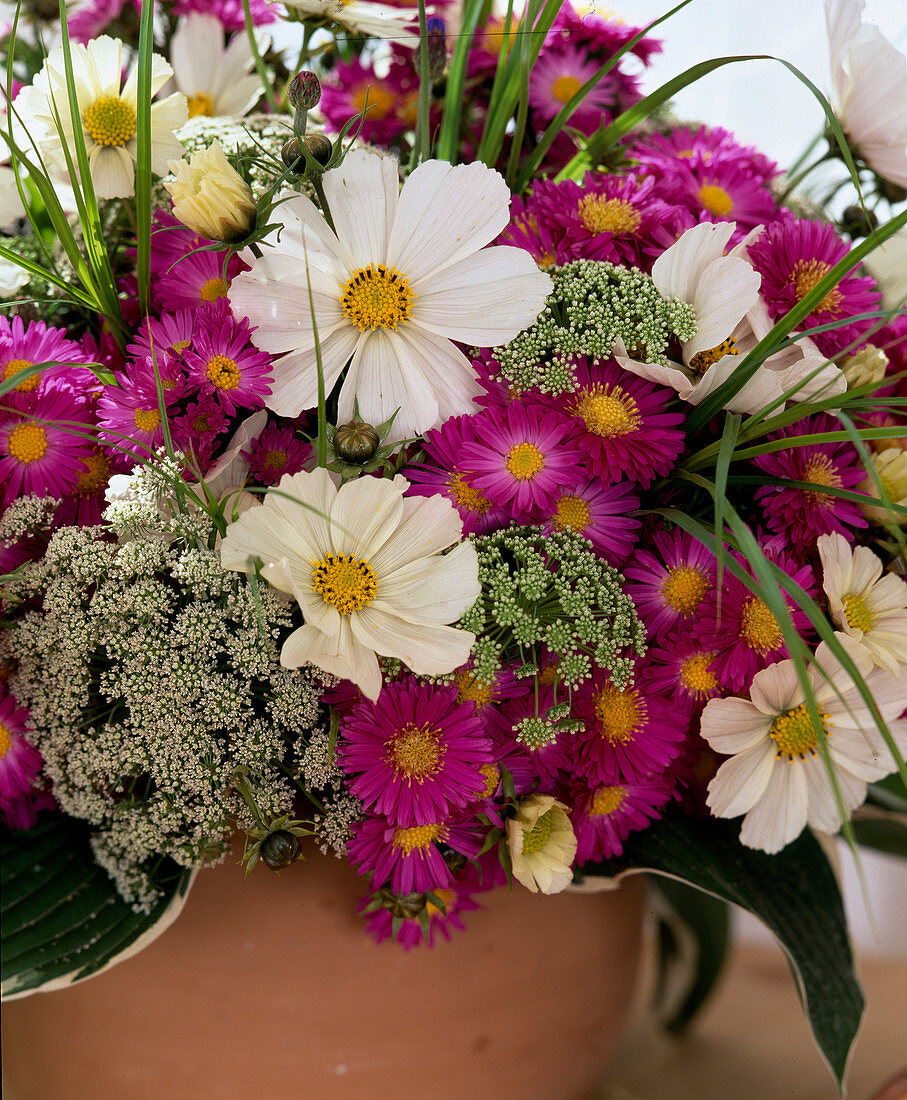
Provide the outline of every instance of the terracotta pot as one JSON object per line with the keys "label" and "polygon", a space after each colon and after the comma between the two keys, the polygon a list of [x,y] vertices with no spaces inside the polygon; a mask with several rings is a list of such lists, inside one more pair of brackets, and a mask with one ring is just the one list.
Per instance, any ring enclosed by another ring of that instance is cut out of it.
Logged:
{"label": "terracotta pot", "polygon": [[200,874],[178,921],[149,948],[105,973],[63,991],[32,995],[3,1007],[4,1080],[7,1100],[207,1100],[211,1098],[291,1098],[377,1100],[395,1097],[484,1100],[509,1095],[521,1100],[583,1097],[600,1076],[626,1021],[639,954],[643,883],[634,877],[613,893],[541,897],[503,887],[481,896],[485,909],[465,914],[466,929],[431,949],[374,943],[354,909],[362,881],[341,861],[318,857],[276,876],[256,867],[244,889],[238,868],[231,862]]}

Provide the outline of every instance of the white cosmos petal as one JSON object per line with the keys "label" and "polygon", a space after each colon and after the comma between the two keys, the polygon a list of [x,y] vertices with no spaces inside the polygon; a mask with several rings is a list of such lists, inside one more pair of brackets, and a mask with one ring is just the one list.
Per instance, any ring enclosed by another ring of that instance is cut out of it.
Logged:
{"label": "white cosmos petal", "polygon": [[785,761],[783,765],[773,769],[767,786],[762,797],[744,818],[741,829],[740,838],[744,845],[774,854],[799,836],[807,822],[808,797],[804,769]]}
{"label": "white cosmos petal", "polygon": [[693,298],[683,299],[693,305],[699,329],[695,336],[683,344],[684,361],[688,364],[698,352],[711,350],[730,336],[740,321],[756,302],[762,277],[748,262],[740,258],[728,256],[714,260],[702,270],[693,290]]}
{"label": "white cosmos petal", "polygon": [[[803,771],[806,784],[808,805],[807,820],[811,827],[830,834],[837,832],[842,822],[832,787],[822,759],[818,756],[804,761],[798,765]],[[866,785],[841,770],[837,770],[837,779],[846,805],[851,809],[862,802],[866,792]],[[852,796],[859,791],[858,797],[852,802]]]}
{"label": "white cosmos petal", "polygon": [[735,755],[752,749],[767,736],[772,720],[759,712],[750,701],[733,697],[710,700],[703,712],[701,720],[701,735],[715,752],[724,755]]}
{"label": "white cosmos petal", "polygon": [[685,231],[677,241],[658,257],[652,267],[652,278],[659,293],[666,298],[676,297],[685,302],[692,303],[697,285],[707,267],[715,260],[722,257],[736,226],[734,222],[701,223]]}
{"label": "white cosmos petal", "polygon": [[394,438],[401,439],[421,434],[440,422],[438,402],[424,371],[424,350],[401,339],[399,334],[389,330],[377,329],[364,334],[355,351],[351,365],[340,391],[338,409],[339,420],[347,420],[352,417],[356,397],[361,414],[368,423],[381,424],[399,409],[393,425]]}
{"label": "white cosmos petal", "polygon": [[[420,434],[449,417],[473,413],[477,410],[473,399],[482,392],[475,370],[468,358],[450,341],[425,330],[415,323],[410,323],[393,335],[399,354],[418,362],[418,370],[424,375],[437,401],[440,411],[436,423],[417,430]],[[393,427],[394,438],[406,438],[408,434],[402,427],[399,416]]]}
{"label": "white cosmos petal", "polygon": [[[299,271],[299,261],[276,255],[271,257],[271,277],[263,280],[258,273],[242,272],[233,280],[228,295],[232,311],[239,318],[246,317],[257,330],[252,337],[256,346],[272,354],[293,350],[298,351],[314,348],[314,334],[309,296],[309,286],[304,271]],[[309,270],[312,297],[321,345],[341,324],[345,330],[352,330],[343,317],[336,280],[328,273],[312,265]],[[295,271],[289,268],[295,261]]]}
{"label": "white cosmos petal", "polygon": [[[419,293],[413,305],[412,317],[420,326],[441,336],[484,347],[504,344],[535,322],[553,285],[549,276],[539,270],[529,253],[521,249],[504,246],[497,246],[484,249],[448,267],[441,274],[434,274],[419,284]],[[495,302],[495,311],[488,311],[489,300]]]}
{"label": "white cosmos petal", "polygon": [[716,817],[735,817],[751,809],[762,798],[773,771],[775,763],[775,753],[773,743],[767,739],[765,744],[743,752],[723,762],[709,784],[707,803]]}
{"label": "white cosmos petal", "polygon": [[[314,347],[298,352],[291,352],[272,362],[272,393],[266,400],[267,406],[280,415],[294,417],[317,404],[318,394],[317,359],[316,352]],[[326,393],[330,393],[347,361],[354,353],[359,336],[358,329],[343,326],[321,339],[321,351]]]}
{"label": "white cosmos petal", "polygon": [[88,158],[92,181],[97,195],[104,198],[129,197],[134,195],[135,165],[125,148],[112,146],[107,147],[96,145],[90,150]]}
{"label": "white cosmos petal", "polygon": [[391,536],[400,523],[404,511],[401,487],[386,479],[358,478],[345,484],[342,492],[338,492],[331,511],[332,543],[336,554],[350,554],[359,559],[366,559],[374,566],[373,557]]}
{"label": "white cosmos petal", "polygon": [[782,661],[770,665],[756,673],[751,684],[750,697],[754,706],[763,714],[772,718],[798,705],[803,701],[803,690],[792,661]]}
{"label": "white cosmos petal", "polygon": [[336,637],[332,637],[307,624],[293,632],[284,642],[281,652],[281,664],[288,668],[296,668],[309,663],[337,676],[354,682],[366,697],[373,701],[377,699],[381,689],[382,679],[374,651],[360,644],[353,635],[348,620],[344,617],[340,634]]}
{"label": "white cosmos petal", "polygon": [[441,675],[461,666],[468,659],[476,635],[449,626],[419,623],[411,624],[395,615],[370,606],[353,613],[350,618],[353,633],[362,644],[383,655],[397,657],[419,675]]}
{"label": "white cosmos petal", "polygon": [[384,579],[419,558],[437,554],[460,541],[462,533],[462,522],[458,513],[449,500],[442,494],[422,497],[407,497],[402,500],[399,526],[392,536],[380,548],[372,553],[371,563]]}
{"label": "white cosmos petal", "polygon": [[[373,264],[385,263],[390,229],[399,195],[399,171],[397,162],[391,157],[364,149],[359,149],[350,153],[339,167],[323,175],[323,185],[339,239],[346,243],[352,260],[351,270]],[[409,271],[401,269],[412,281]]]}
{"label": "white cosmos petal", "polygon": [[412,562],[388,576],[381,575],[378,598],[372,606],[377,610],[393,611],[398,617],[408,622],[423,623],[447,623],[458,620],[477,599],[481,590],[477,577],[478,563],[475,548],[469,543],[460,543],[447,555]]}

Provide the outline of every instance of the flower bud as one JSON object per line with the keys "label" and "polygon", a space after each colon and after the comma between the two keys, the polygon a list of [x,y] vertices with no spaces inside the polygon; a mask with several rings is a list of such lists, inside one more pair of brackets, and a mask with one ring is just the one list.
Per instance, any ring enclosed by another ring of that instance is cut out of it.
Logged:
{"label": "flower bud", "polygon": [[278,830],[270,833],[261,843],[260,850],[261,859],[271,870],[278,871],[290,866],[299,856],[300,846],[298,839],[293,833],[285,830]]}
{"label": "flower bud", "polygon": [[879,384],[885,376],[889,363],[888,355],[882,350],[872,344],[868,344],[856,354],[847,357],[839,364],[847,380],[848,388],[853,389],[868,383]]}
{"label": "flower bud", "polygon": [[427,34],[428,70],[430,81],[434,83],[443,77],[447,66],[447,53],[445,35],[446,28],[444,20],[436,16],[429,16],[426,22]]}
{"label": "flower bud", "polygon": [[311,134],[302,139],[302,143],[306,149],[316,162],[323,166],[328,164],[333,152],[333,146],[330,140],[323,134]]}
{"label": "flower bud", "polygon": [[373,458],[377,450],[380,440],[378,434],[372,426],[363,422],[354,420],[342,425],[338,426],[334,438],[334,448],[338,456],[345,462],[355,465],[363,465]]}
{"label": "flower bud", "polygon": [[305,161],[303,155],[299,138],[293,137],[284,144],[281,150],[281,157],[286,167],[292,171],[299,173],[305,171]]}
{"label": "flower bud", "polygon": [[176,180],[164,184],[173,199],[173,215],[195,233],[207,239],[229,242],[240,240],[247,236],[254,224],[256,208],[251,189],[229,162],[220,144],[216,140],[209,148],[192,154],[188,163],[183,160],[170,162],[168,166]]}
{"label": "flower bud", "polygon": [[289,103],[295,110],[306,111],[315,107],[320,101],[322,92],[319,78],[314,72],[306,70],[300,70],[291,80],[287,86],[287,95]]}
{"label": "flower bud", "polygon": [[864,211],[860,205],[849,205],[843,212],[841,218],[841,225],[845,232],[854,240],[868,236],[878,225],[878,219],[874,212],[869,210]]}

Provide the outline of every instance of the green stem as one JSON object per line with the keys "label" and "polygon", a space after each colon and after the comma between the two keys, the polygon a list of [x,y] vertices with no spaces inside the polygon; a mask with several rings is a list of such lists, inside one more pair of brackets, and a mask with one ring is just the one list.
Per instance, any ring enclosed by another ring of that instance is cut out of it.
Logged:
{"label": "green stem", "polygon": [[410,164],[411,170],[430,156],[430,128],[429,124],[431,84],[429,70],[427,20],[424,0],[418,0],[420,41],[419,54],[419,88],[417,122]]}
{"label": "green stem", "polygon": [[249,0],[242,0],[244,15],[245,27],[256,69],[260,78],[265,96],[273,113],[280,114],[280,108],[273,91],[267,71],[256,41]]}

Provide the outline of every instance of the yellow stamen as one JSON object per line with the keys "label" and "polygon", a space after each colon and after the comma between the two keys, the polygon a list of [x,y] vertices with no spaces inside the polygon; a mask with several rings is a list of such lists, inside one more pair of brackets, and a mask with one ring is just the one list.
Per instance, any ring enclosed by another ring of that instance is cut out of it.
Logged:
{"label": "yellow stamen", "polygon": [[111,470],[111,464],[109,458],[102,451],[95,451],[81,459],[84,469],[78,474],[74,495],[79,496],[91,496],[105,488],[109,481]]}
{"label": "yellow stamen", "polygon": [[0,760],[4,757],[11,747],[12,743],[12,734],[6,725],[0,722]]}
{"label": "yellow stamen", "polygon": [[677,566],[669,568],[668,573],[661,586],[661,595],[668,606],[684,615],[691,615],[699,606],[711,586],[708,576],[704,571],[682,563]]}
{"label": "yellow stamen", "polygon": [[579,200],[578,209],[579,220],[592,235],[607,232],[617,235],[631,235],[636,233],[641,225],[642,215],[630,202],[620,198],[605,199],[602,195],[588,194]]}
{"label": "yellow stamen", "polygon": [[594,710],[599,724],[601,736],[610,743],[626,743],[631,741],[646,721],[647,711],[645,700],[633,689],[619,690],[609,683],[595,695]]}
{"label": "yellow stamen", "polygon": [[[14,359],[9,361],[3,369],[2,377],[5,382],[20,371],[35,366],[32,361],[25,359]],[[43,372],[38,371],[19,383],[13,388],[14,392],[32,392],[39,386]]]}
{"label": "yellow stamen", "polygon": [[739,625],[739,637],[753,650],[762,656],[779,647],[784,637],[774,615],[763,601],[755,597],[750,597],[745,601],[741,613]]}
{"label": "yellow stamen", "polygon": [[132,107],[119,96],[105,96],[98,99],[85,110],[83,117],[85,129],[94,141],[99,145],[107,147],[122,147],[136,135],[136,114]]}
{"label": "yellow stamen", "polygon": [[286,451],[282,450],[269,450],[266,455],[263,464],[266,469],[281,469],[286,465],[288,456]]}
{"label": "yellow stamen", "polygon": [[412,299],[416,296],[412,293],[407,277],[396,269],[380,264],[371,264],[354,272],[343,288],[340,298],[344,314],[363,331],[379,328],[395,330],[410,317]]}
{"label": "yellow stamen", "polygon": [[740,351],[736,346],[736,341],[732,335],[714,348],[698,352],[690,361],[690,369],[698,373],[704,374],[711,365],[717,362],[726,355],[739,355]]}
{"label": "yellow stamen", "polygon": [[202,286],[199,291],[201,299],[206,302],[212,302],[227,296],[227,286],[222,278],[213,278],[206,281]]}
{"label": "yellow stamen", "polygon": [[326,603],[336,608],[341,615],[349,614],[371,603],[376,597],[378,590],[377,580],[369,564],[350,555],[335,555],[327,554],[323,560],[313,564],[312,584],[314,589]]}
{"label": "yellow stamen", "polygon": [[189,118],[200,117],[214,117],[214,101],[211,95],[204,92],[198,92],[191,96],[187,97],[188,115]]}
{"label": "yellow stamen", "polygon": [[524,481],[529,480],[536,476],[545,466],[544,456],[534,444],[526,442],[514,445],[510,450],[505,461],[505,467],[514,479],[518,481]]}
{"label": "yellow stamen", "polygon": [[562,104],[567,103],[582,86],[582,82],[572,75],[565,75],[557,78],[551,86],[552,95]]}
{"label": "yellow stamen", "polygon": [[553,823],[551,811],[549,810],[539,816],[532,828],[524,832],[522,850],[523,854],[533,854],[543,849],[547,844],[551,834]]}
{"label": "yellow stamen", "polygon": [[620,808],[626,797],[626,789],[622,786],[601,786],[595,790],[589,809],[590,816],[605,816],[613,813]]}
{"label": "yellow stamen", "polygon": [[447,481],[447,485],[457,505],[470,511],[474,511],[483,516],[487,513],[490,507],[490,502],[485,496],[470,485],[462,474],[455,468],[451,473]]}
{"label": "yellow stamen", "polygon": [[[802,760],[809,756],[816,756],[818,746],[818,736],[807,706],[803,703],[778,716],[772,723],[769,733],[770,738],[777,744],[776,759],[786,757],[792,764],[795,758]],[[824,731],[827,735],[832,725],[825,711],[818,707],[818,713]]]}
{"label": "yellow stamen", "polygon": [[160,423],[160,414],[158,408],[146,410],[138,409],[134,411],[134,422],[137,428],[142,431],[152,431],[156,430]]}
{"label": "yellow stamen", "polygon": [[393,112],[396,100],[394,95],[380,83],[373,83],[366,85],[361,85],[352,93],[351,100],[357,112],[361,112],[367,109],[366,120],[376,121],[383,119]]}
{"label": "yellow stamen", "polygon": [[396,776],[420,782],[437,774],[446,749],[440,742],[440,733],[438,729],[408,723],[396,732],[388,747],[387,759],[393,765]]}
{"label": "yellow stamen", "polygon": [[[838,488],[842,488],[842,482],[835,466],[831,459],[825,453],[819,452],[809,457],[804,467],[802,481]],[[822,507],[833,506],[835,499],[832,495],[813,490],[805,490],[804,494],[813,504]]]}
{"label": "yellow stamen", "polygon": [[475,672],[469,669],[463,669],[454,674],[454,679],[459,691],[457,703],[473,702],[478,710],[486,707],[494,700],[494,683],[488,683],[478,678]]}
{"label": "yellow stamen", "polygon": [[[796,260],[788,280],[794,284],[795,292],[798,301],[802,300],[821,280],[830,271],[830,265],[819,260]],[[839,289],[833,288],[813,309],[813,313],[827,312],[833,314],[839,314],[843,295]]]}
{"label": "yellow stamen", "polygon": [[499,767],[494,764],[483,765],[480,769],[481,773],[485,779],[485,785],[478,796],[480,799],[489,798],[493,796],[500,782],[501,775]]}
{"label": "yellow stamen", "polygon": [[719,186],[715,185],[705,185],[699,190],[698,195],[701,203],[709,212],[719,217],[726,217],[732,213],[734,204],[728,192]]}
{"label": "yellow stamen", "polygon": [[407,856],[418,850],[427,850],[434,841],[443,841],[447,838],[448,830],[442,822],[427,825],[408,828],[397,828],[394,833],[392,847],[403,851]]}
{"label": "yellow stamen", "polygon": [[710,695],[717,687],[717,678],[711,669],[711,663],[715,656],[715,652],[701,652],[688,657],[681,662],[679,669],[679,677],[681,682],[690,694],[698,699]]}
{"label": "yellow stamen", "polygon": [[453,911],[457,898],[456,891],[451,889],[436,888],[431,891],[433,895],[435,895],[445,908],[441,909],[429,900],[426,901],[426,911],[429,916],[440,915],[447,915]]}
{"label": "yellow stamen", "polygon": [[613,438],[626,435],[637,430],[642,422],[635,400],[619,386],[615,385],[594,383],[590,389],[581,390],[567,411],[570,415],[581,418],[584,422],[587,431],[604,438]]}
{"label": "yellow stamen", "polygon": [[37,423],[27,422],[16,426],[9,434],[7,444],[9,454],[22,464],[29,464],[42,458],[48,449],[48,441],[46,429]]}
{"label": "yellow stamen", "polygon": [[217,354],[209,360],[206,370],[206,375],[209,380],[216,388],[229,391],[237,389],[240,384],[242,376],[237,364],[233,359]]}
{"label": "yellow stamen", "polygon": [[560,532],[568,528],[582,533],[591,524],[591,516],[588,504],[580,497],[565,495],[557,500],[556,512],[552,519],[552,524],[555,530]]}
{"label": "yellow stamen", "polygon": [[846,620],[848,626],[866,633],[872,629],[874,624],[874,615],[866,600],[860,595],[853,592],[844,596],[842,601]]}

